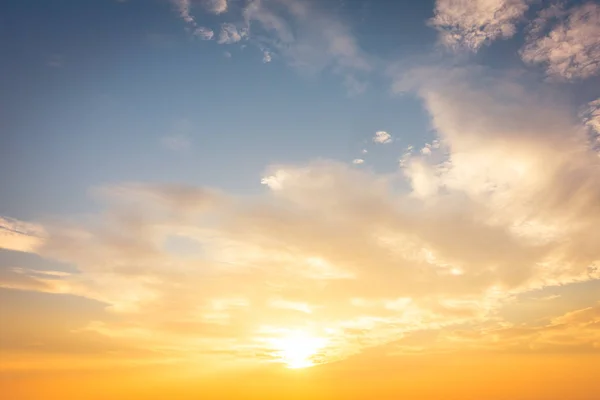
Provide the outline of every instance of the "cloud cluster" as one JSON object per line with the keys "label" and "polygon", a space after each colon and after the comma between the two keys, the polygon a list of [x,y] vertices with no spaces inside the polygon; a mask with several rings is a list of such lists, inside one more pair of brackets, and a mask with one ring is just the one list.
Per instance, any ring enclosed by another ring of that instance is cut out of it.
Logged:
{"label": "cloud cluster", "polygon": [[[600,70],[600,5],[590,2],[577,7],[574,7],[566,12],[561,12],[555,8],[548,9],[553,12],[538,19],[535,27],[526,44],[521,51],[521,56],[526,63],[544,65],[548,76],[553,79],[568,80],[585,79],[598,74]],[[544,27],[556,19],[558,19],[550,31],[543,35]]]}
{"label": "cloud cluster", "polygon": [[[325,343],[314,356],[314,362],[334,361],[372,346],[396,341],[416,331],[446,329],[494,320],[497,309],[520,293],[548,286],[600,278],[600,237],[595,233],[600,222],[600,160],[588,145],[586,131],[560,104],[525,89],[514,79],[461,69],[448,71],[420,70],[408,78],[430,114],[446,159],[409,153],[402,168],[392,175],[382,175],[336,162],[320,161],[302,165],[271,166],[263,179],[267,192],[256,198],[243,198],[205,188],[171,185],[128,184],[103,188],[97,194],[107,202],[106,212],[84,223],[45,225],[47,236],[38,254],[78,266],[79,273],[61,277],[40,275],[24,270],[13,271],[9,287],[28,285],[36,290],[75,294],[108,303],[116,319],[90,322],[84,329],[118,341],[182,356],[193,346],[196,353],[271,361],[280,359],[275,343],[294,332],[305,332]],[[537,336],[527,334],[518,340],[525,341]],[[411,192],[400,190],[408,182]]]}
{"label": "cloud cluster", "polygon": [[[513,77],[471,68],[424,68],[400,75],[393,88],[414,94],[422,101],[437,137],[417,151],[408,146],[396,171],[386,174],[323,159],[301,165],[271,165],[262,179],[264,194],[248,198],[204,187],[132,183],[102,187],[93,192],[104,204],[103,212],[79,221],[46,223],[42,226],[0,218],[0,248],[30,252],[77,267],[77,274],[12,267],[0,273],[0,287],[82,296],[105,303],[111,318],[92,320],[78,330],[133,348],[141,348],[166,357],[186,357],[188,353],[281,362],[281,343],[291,336],[305,334],[319,342],[312,361],[325,362],[343,358],[369,347],[398,341],[420,331],[452,332],[441,339],[460,346],[501,350],[556,348],[567,335],[573,347],[597,348],[598,307],[572,312],[541,326],[477,328],[498,320],[497,311],[519,294],[545,287],[600,278],[600,160],[588,133],[599,130],[598,100],[591,102],[580,123],[557,95],[545,96]],[[366,85],[358,78],[372,70],[372,64],[343,23],[316,10],[316,5],[294,0],[251,0],[243,10],[243,26],[223,22],[216,42],[230,45],[251,37],[263,53],[263,62],[271,62],[271,49],[292,66],[315,72],[328,68],[341,75],[352,92],[362,92]],[[527,62],[547,64],[548,73],[570,79],[591,76],[596,69],[596,6],[588,4],[563,13],[559,8],[546,9],[530,28],[530,41],[521,54]],[[431,24],[439,30],[444,45],[476,51],[493,40],[511,37],[530,3],[524,0],[438,0]],[[191,0],[174,0],[180,15],[201,39],[213,39],[214,31],[198,26],[191,12]],[[162,144],[179,151],[190,147],[185,120]],[[201,1],[213,14],[227,11],[227,1]],[[393,142],[391,134],[378,130],[371,140],[379,145]],[[567,17],[544,36],[547,20]],[[352,161],[353,165],[365,163],[361,157]],[[493,337],[503,338],[501,347]]]}
{"label": "cloud cluster", "polygon": [[440,33],[440,43],[454,50],[467,50],[475,52],[485,45],[495,40],[510,38],[516,33],[516,25],[523,17],[529,6],[530,0],[437,0],[435,7],[434,16],[429,22],[431,26],[435,27]]}

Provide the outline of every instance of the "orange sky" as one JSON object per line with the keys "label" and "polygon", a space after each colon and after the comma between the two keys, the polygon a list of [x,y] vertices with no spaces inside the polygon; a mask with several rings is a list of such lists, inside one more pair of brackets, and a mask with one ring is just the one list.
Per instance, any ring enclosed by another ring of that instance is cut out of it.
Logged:
{"label": "orange sky", "polygon": [[17,50],[0,62],[0,400],[202,399],[479,400],[600,400],[600,4],[594,1],[474,0],[382,1],[318,0],[67,0],[63,1],[1,1],[1,44]]}

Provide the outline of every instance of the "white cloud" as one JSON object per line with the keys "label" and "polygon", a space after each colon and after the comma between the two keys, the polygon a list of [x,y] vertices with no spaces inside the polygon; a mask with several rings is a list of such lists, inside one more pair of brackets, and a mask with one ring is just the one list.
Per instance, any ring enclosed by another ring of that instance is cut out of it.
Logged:
{"label": "white cloud", "polygon": [[532,0],[437,0],[435,8],[435,16],[428,22],[439,31],[441,44],[455,50],[465,49],[475,52],[485,45],[495,40],[510,38],[516,33],[516,25],[523,17]]}
{"label": "white cloud", "polygon": [[242,40],[246,35],[244,31],[238,31],[238,28],[234,24],[228,23],[222,23],[221,28],[217,42],[217,43],[222,44],[231,44],[236,43]]}
{"label": "white cloud", "polygon": [[391,143],[392,141],[392,137],[388,132],[384,131],[377,131],[374,136],[372,140],[376,143],[383,144]]}
{"label": "white cloud", "polygon": [[531,64],[540,64],[545,66],[547,75],[552,79],[567,80],[585,79],[600,73],[600,5],[591,2],[580,6],[575,7],[564,13],[552,12],[551,16],[555,18],[560,16],[567,15],[567,17],[554,25],[546,35],[541,34],[543,26],[549,23],[549,16],[544,17],[538,25],[532,32],[520,53],[525,62]]}
{"label": "white cloud", "polygon": [[263,63],[268,63],[272,61],[272,57],[270,51],[266,50],[263,50]]}
{"label": "white cloud", "polygon": [[214,36],[214,33],[212,29],[205,27],[199,27],[194,30],[194,35],[199,37],[203,40],[212,40]]}
{"label": "white cloud", "polygon": [[353,164],[358,165],[363,164],[365,160],[358,158],[352,161]]}

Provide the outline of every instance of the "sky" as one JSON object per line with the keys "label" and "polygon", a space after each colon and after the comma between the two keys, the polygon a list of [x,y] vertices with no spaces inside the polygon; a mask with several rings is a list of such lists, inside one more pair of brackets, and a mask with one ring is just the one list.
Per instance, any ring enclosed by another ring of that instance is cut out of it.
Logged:
{"label": "sky", "polygon": [[0,2],[0,288],[0,391],[7,399],[325,399],[598,400],[600,352],[600,3],[591,0],[90,0],[12,0]]}

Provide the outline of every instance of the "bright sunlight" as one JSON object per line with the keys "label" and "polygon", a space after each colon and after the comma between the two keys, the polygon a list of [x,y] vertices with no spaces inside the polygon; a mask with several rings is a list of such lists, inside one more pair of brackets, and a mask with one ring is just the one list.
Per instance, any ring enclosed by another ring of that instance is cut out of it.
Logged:
{"label": "bright sunlight", "polygon": [[278,361],[283,362],[288,368],[293,369],[306,368],[315,365],[314,357],[318,355],[319,350],[323,349],[327,343],[327,340],[323,338],[313,337],[303,332],[292,332],[284,337],[271,339],[270,342],[277,351]]}

